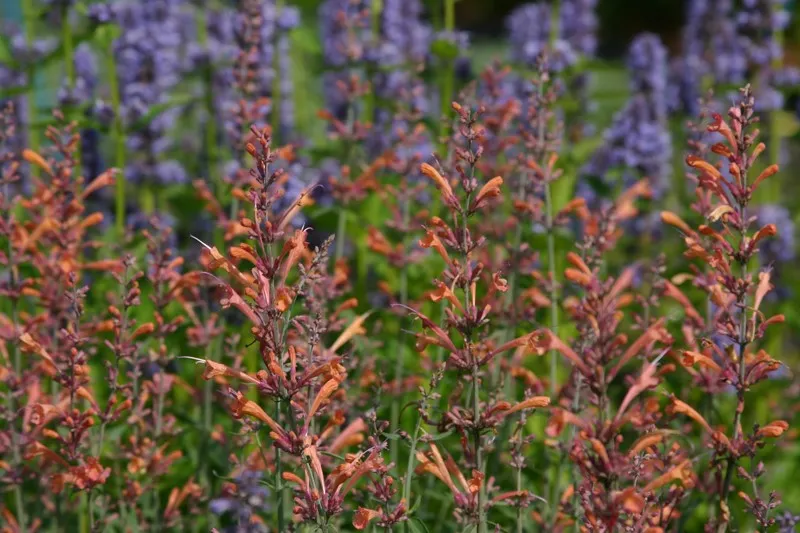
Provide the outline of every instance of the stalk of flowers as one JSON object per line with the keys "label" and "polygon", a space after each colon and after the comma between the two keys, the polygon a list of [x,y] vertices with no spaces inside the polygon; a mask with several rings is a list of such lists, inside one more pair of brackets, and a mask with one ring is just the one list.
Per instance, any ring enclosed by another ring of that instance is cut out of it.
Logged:
{"label": "stalk of flowers", "polygon": [[383,152],[373,158],[366,171],[359,176],[355,175],[364,160],[363,148],[372,130],[372,116],[364,116],[363,109],[373,90],[371,83],[364,71],[368,57],[378,53],[368,41],[373,13],[368,2],[361,0],[327,0],[320,5],[320,29],[324,52],[323,59],[328,70],[323,76],[325,107],[318,116],[328,124],[329,138],[338,145],[340,168],[335,179],[328,184],[335,201],[340,204],[336,233],[335,259],[338,263],[343,257],[345,252],[348,210],[344,208],[355,198],[363,197],[370,180],[374,178],[374,172],[382,166]]}
{"label": "stalk of flowers", "polygon": [[154,191],[156,187],[184,183],[187,179],[185,168],[171,155],[174,140],[169,134],[181,110],[170,99],[172,90],[178,83],[181,70],[181,21],[177,11],[178,4],[164,0],[151,3],[122,3],[115,11],[115,18],[122,31],[119,37],[114,43],[114,53],[120,86],[121,109],[126,131],[126,161],[125,178],[130,182],[142,185],[141,209],[149,217],[156,209]]}
{"label": "stalk of flowers", "polygon": [[[235,418],[249,417],[268,426],[275,454],[271,462],[276,480],[276,493],[281,495],[286,482],[295,484],[295,514],[300,522],[315,524],[324,529],[332,526],[344,509],[344,499],[360,478],[378,467],[376,450],[364,450],[335,467],[323,452],[337,453],[343,447],[361,441],[363,421],[356,420],[344,428],[345,397],[343,385],[346,372],[340,352],[348,342],[363,331],[364,314],[351,321],[344,318],[347,311],[358,303],[349,299],[330,310],[331,299],[341,297],[343,287],[347,286],[347,273],[340,264],[331,277],[325,273],[331,239],[313,253],[308,248],[305,229],[291,230],[290,222],[309,200],[310,191],[306,190],[284,210],[275,209],[283,194],[281,187],[282,171],[270,169],[277,156],[271,149],[267,129],[252,129],[259,146],[248,144],[247,150],[256,161],[251,173],[254,183],[248,198],[254,209],[252,217],[242,218],[238,223],[254,244],[242,243],[231,247],[229,256],[222,255],[216,247],[208,246],[206,264],[209,271],[224,270],[232,280],[226,281],[210,275],[222,292],[221,305],[237,309],[248,321],[261,359],[266,368],[254,375],[205,358],[205,380],[221,377],[253,387],[258,395],[271,399],[275,406],[275,416],[270,416],[259,404],[238,390],[229,387],[230,407]],[[279,496],[276,508],[279,529],[285,526],[286,518]],[[342,329],[338,338],[327,347],[323,338],[326,332]],[[238,265],[245,262],[254,266],[245,273]]]}
{"label": "stalk of flowers", "polygon": [[[428,212],[420,201],[427,185],[416,178],[421,159],[417,153],[405,158],[393,157],[387,167],[388,174],[399,176],[399,181],[386,183],[376,190],[390,214],[384,225],[383,231],[377,227],[369,227],[366,246],[374,253],[382,257],[397,275],[392,283],[387,279],[381,279],[377,285],[391,305],[398,304],[403,307],[408,305],[414,293],[409,286],[409,266],[419,261],[424,253],[409,241],[409,235],[427,219]],[[391,380],[385,384],[386,392],[393,398],[390,417],[392,431],[399,429],[404,394],[415,391],[419,383],[415,375],[406,376],[406,338],[402,318],[398,325],[397,339],[392,347],[395,364]],[[397,150],[413,150],[420,136],[427,134],[419,129],[413,134],[399,138]],[[397,465],[399,442],[394,441],[390,443],[391,462]]]}
{"label": "stalk of flowers", "polygon": [[203,115],[202,119],[204,154],[207,164],[205,171],[209,180],[213,182],[215,191],[221,197],[225,191],[222,171],[218,166],[225,151],[219,149],[220,144],[224,145],[225,131],[220,132],[219,124],[225,125],[235,92],[233,64],[239,52],[235,42],[235,30],[236,12],[232,9],[198,9],[195,13],[196,36],[194,40],[188,44],[187,58],[191,71],[200,71],[202,83]]}
{"label": "stalk of flowers", "polygon": [[666,122],[666,52],[659,38],[652,34],[638,35],[629,48],[628,65],[631,75],[630,85],[632,96],[623,109],[615,114],[612,124],[603,134],[603,142],[580,171],[583,179],[579,186],[580,194],[592,205],[597,205],[600,199],[585,178],[593,177],[622,191],[645,177],[651,180],[652,195],[657,199],[661,198],[670,190],[669,173],[671,162],[671,139]]}
{"label": "stalk of flowers", "polygon": [[[422,172],[432,180],[453,220],[452,226],[438,217],[432,217],[420,245],[435,250],[445,262],[445,269],[430,297],[432,301],[445,301],[445,324],[441,327],[419,311],[411,311],[422,323],[424,331],[417,334],[417,349],[422,350],[431,345],[442,348],[445,354],[445,365],[457,376],[460,383],[458,391],[470,390],[465,399],[460,392],[454,394],[441,420],[435,423],[440,431],[452,431],[460,436],[463,463],[473,471],[470,480],[461,474],[453,459],[445,460],[435,444],[429,445],[429,453],[417,452],[418,472],[429,472],[444,482],[453,493],[457,517],[461,522],[474,525],[480,531],[486,531],[490,508],[508,499],[528,500],[528,491],[488,499],[485,457],[491,448],[486,437],[498,427],[506,417],[522,410],[546,406],[550,403],[547,397],[531,397],[515,404],[497,399],[497,394],[486,390],[487,398],[482,400],[481,376],[496,357],[508,350],[525,347],[544,354],[549,336],[530,333],[497,346],[489,336],[491,332],[486,327],[490,319],[494,294],[507,291],[507,283],[500,272],[487,272],[484,265],[476,260],[486,239],[474,237],[474,217],[489,208],[501,194],[502,177],[494,177],[481,186],[478,181],[477,164],[481,157],[482,128],[478,124],[478,114],[455,103],[453,107],[459,118],[458,136],[463,144],[455,149],[460,188],[455,189],[439,170],[428,164],[422,164]],[[451,474],[461,481],[460,486],[453,482]],[[482,289],[479,300],[478,288]]]}
{"label": "stalk of flowers", "polygon": [[[20,282],[18,264],[25,261],[25,255],[14,251],[12,238],[16,223],[13,210],[15,202],[14,190],[21,180],[21,153],[17,150],[18,136],[15,105],[11,102],[6,102],[0,116],[0,163],[2,167],[0,197],[0,233],[7,246],[1,255],[4,276],[0,282],[0,293],[10,306],[6,314],[0,315],[2,322],[0,341],[4,357],[0,362],[0,376],[4,391],[4,403],[1,409],[2,419],[6,421],[5,430],[0,433],[5,444],[0,462],[3,472],[1,479],[7,487],[13,487],[15,508],[10,519],[6,514],[6,522],[22,531],[26,531],[28,522],[22,489],[23,475],[23,462],[22,458],[23,432],[22,420],[18,415],[18,404],[25,394],[25,383],[22,365],[22,355],[18,340],[20,303],[24,301],[23,288]],[[31,527],[37,527],[41,522],[34,521]]]}
{"label": "stalk of flowers", "polygon": [[[686,256],[709,265],[716,272],[715,303],[718,308],[714,333],[729,340],[726,346],[711,342],[705,342],[705,352],[683,351],[682,362],[687,367],[706,366],[716,374],[716,379],[728,384],[735,391],[737,402],[730,436],[721,430],[714,431],[702,416],[673,399],[672,411],[689,416],[711,435],[714,453],[711,464],[717,476],[719,504],[715,525],[718,532],[727,531],[731,518],[729,499],[735,470],[742,479],[749,480],[754,493],[739,492],[747,511],[753,515],[761,528],[775,523],[769,512],[780,504],[774,491],[766,499],[759,493],[757,480],[764,473],[762,468],[745,469],[740,463],[746,457],[753,460],[766,439],[778,437],[788,429],[788,424],[780,419],[761,426],[756,424],[749,433],[742,428],[742,417],[746,410],[747,391],[779,368],[780,364],[762,349],[756,350],[754,344],[762,339],[771,325],[783,322],[783,315],[766,316],[759,308],[772,287],[769,270],[760,270],[755,281],[750,262],[761,246],[778,231],[775,225],[768,224],[755,230],[750,229],[757,220],[748,208],[758,188],[778,172],[778,165],[770,165],[754,177],[754,164],[767,147],[757,141],[758,131],[752,127],[756,122],[752,89],[746,86],[738,103],[729,109],[727,121],[717,114],[708,129],[721,135],[724,140],[713,145],[712,150],[728,167],[729,173],[723,173],[708,161],[691,157],[686,162],[697,171],[698,186],[708,193],[713,209],[708,215],[708,224],[702,224],[696,230],[687,226],[674,215],[664,214],[672,224],[682,229],[687,247]],[[710,244],[700,240],[699,234],[713,238]]]}
{"label": "stalk of flowers", "polygon": [[[566,530],[575,519],[590,531],[604,531],[620,527],[639,528],[660,527],[665,530],[676,517],[675,510],[686,490],[695,484],[689,452],[676,443],[665,443],[670,432],[651,430],[661,417],[657,400],[645,393],[660,384],[664,375],[674,369],[674,365],[658,365],[674,341],[665,326],[665,319],[653,315],[652,310],[658,300],[660,283],[652,282],[653,290],[636,298],[633,287],[636,267],[627,267],[616,278],[603,274],[608,252],[613,249],[623,233],[622,224],[636,214],[636,201],[650,192],[647,183],[642,181],[618,198],[613,207],[587,215],[585,236],[578,253],[570,252],[565,276],[578,290],[578,295],[565,298],[564,306],[577,329],[577,337],[568,345],[562,343],[561,353],[573,363],[570,377],[559,393],[559,407],[553,411],[547,430],[549,437],[556,437],[568,430],[567,442],[551,441],[574,463],[578,475],[576,481],[562,492],[557,478],[549,499],[560,502],[548,523],[555,530]],[[623,383],[627,391],[619,404],[615,392]],[[639,438],[631,445],[623,445],[630,431]],[[639,313],[629,307],[636,301],[644,304]],[[639,369],[629,375],[624,371],[635,362]],[[681,485],[662,490],[675,480]],[[627,331],[636,332],[631,342]],[[657,282],[659,269],[653,270]]]}
{"label": "stalk of flowers", "polygon": [[368,152],[373,156],[381,153],[396,143],[401,132],[407,134],[413,130],[420,118],[430,111],[430,100],[425,93],[427,89],[417,72],[423,67],[430,45],[431,29],[421,21],[422,4],[417,0],[409,2],[398,0],[383,1],[378,13],[377,28],[373,28],[373,42],[370,48],[369,76],[371,83],[371,90],[364,114],[373,124],[373,134],[368,140]]}
{"label": "stalk of flowers", "polygon": [[690,116],[695,116],[699,113],[698,100],[705,91],[733,84],[741,84],[746,76],[747,60],[743,41],[738,31],[734,3],[730,0],[693,0],[686,4],[686,22],[682,34],[681,55],[671,62],[668,82],[671,88],[666,92],[668,109],[672,113],[682,112]]}
{"label": "stalk of flowers", "polygon": [[[17,406],[14,418],[21,426],[12,428],[13,455],[26,461],[26,469],[17,471],[18,482],[37,470],[48,474],[34,478],[47,482],[58,493],[67,484],[85,493],[106,481],[109,472],[90,448],[90,429],[95,423],[99,408],[90,383],[87,363],[94,350],[92,337],[108,329],[109,324],[100,318],[84,316],[83,308],[87,288],[82,285],[84,275],[117,271],[121,265],[115,260],[88,260],[85,253],[98,245],[89,235],[104,217],[99,213],[86,214],[85,202],[90,195],[113,183],[113,171],[107,171],[87,185],[78,173],[74,155],[79,139],[75,122],[61,128],[49,125],[46,135],[51,145],[48,157],[25,148],[20,157],[4,160],[9,185],[22,160],[38,168],[42,178],[32,177],[31,190],[26,196],[11,196],[7,185],[4,199],[9,215],[4,225],[8,246],[4,266],[9,269],[9,283],[5,286],[12,300],[10,315],[1,316],[5,327],[4,341],[14,344],[14,364],[7,381]],[[24,502],[18,501],[17,517],[25,524]],[[22,354],[30,354],[29,364],[22,366]],[[44,497],[45,506],[54,504],[53,498]],[[64,117],[55,112],[55,120],[64,124]],[[23,466],[18,460],[14,464],[17,469]],[[33,462],[42,463],[31,470]]]}
{"label": "stalk of flowers", "polygon": [[361,71],[369,49],[368,39],[371,26],[370,6],[365,0],[326,0],[320,5],[319,12],[320,30],[323,47],[323,59],[326,66],[331,70],[323,76],[325,103],[326,110],[338,121],[350,125],[360,114],[357,104],[358,91],[354,89],[367,83]]}

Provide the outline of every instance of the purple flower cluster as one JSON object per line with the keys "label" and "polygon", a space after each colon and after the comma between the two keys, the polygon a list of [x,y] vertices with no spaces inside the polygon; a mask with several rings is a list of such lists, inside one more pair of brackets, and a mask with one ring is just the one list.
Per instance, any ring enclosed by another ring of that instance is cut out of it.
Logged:
{"label": "purple flower cluster", "polygon": [[590,57],[595,54],[597,45],[597,31],[598,23],[596,13],[597,0],[565,0],[560,4],[557,35],[553,35],[552,21],[553,15],[550,5],[545,3],[532,3],[519,6],[507,18],[512,61],[534,69],[538,57],[553,40],[549,52],[551,68],[558,73],[576,64],[580,55]]}
{"label": "purple flower cluster", "polygon": [[292,75],[290,41],[289,32],[300,25],[300,13],[296,7],[288,6],[282,6],[277,16],[277,28],[278,32],[277,39],[278,69],[280,98],[278,104],[280,135],[281,139],[291,138],[295,125],[295,114],[293,94],[293,79]]}
{"label": "purple flower cluster", "polygon": [[253,470],[245,470],[233,480],[236,488],[235,493],[226,495],[209,501],[209,510],[216,515],[231,514],[236,521],[236,525],[226,530],[232,533],[265,533],[269,530],[264,524],[253,520],[253,517],[266,510],[269,491],[261,482],[261,473]]}
{"label": "purple flower cluster", "polygon": [[[665,94],[666,90],[666,51],[658,37],[651,34],[642,34],[635,39],[630,48],[628,61],[632,97],[621,111],[616,114],[611,125],[604,133],[602,145],[592,156],[581,172],[583,176],[599,178],[610,185],[612,171],[623,169],[620,186],[625,187],[644,177],[649,178],[655,199],[662,196],[668,190],[671,161],[671,139],[666,122]],[[584,181],[579,186],[580,194],[589,200],[595,200],[588,183]]]}
{"label": "purple flower cluster", "polygon": [[794,514],[789,511],[786,511],[776,517],[776,524],[778,527],[778,533],[795,533],[797,530],[797,526],[800,525],[800,514]]}
{"label": "purple flower cluster", "polygon": [[187,175],[182,165],[175,159],[166,159],[174,144],[169,133],[176,121],[180,111],[177,107],[169,105],[170,93],[179,80],[183,66],[181,52],[185,29],[179,12],[180,0],[152,0],[148,2],[125,2],[116,9],[116,19],[122,30],[121,36],[115,43],[114,50],[121,90],[122,114],[128,131],[127,146],[131,158],[125,172],[126,179],[134,183],[150,183],[163,185],[186,182]]}
{"label": "purple flower cluster", "polygon": [[746,76],[747,64],[743,42],[738,31],[731,0],[690,0],[687,4],[686,20],[682,40],[682,55],[674,59],[670,65],[668,98],[667,103],[669,111],[673,113],[684,113],[695,117],[699,111],[698,102],[705,79],[721,84],[741,84]]}
{"label": "purple flower cluster", "polygon": [[594,57],[597,47],[597,32],[599,24],[596,12],[597,0],[562,0],[559,10],[559,22],[560,38],[568,43],[576,52],[588,57]]}
{"label": "purple flower cluster", "polygon": [[430,110],[430,102],[426,95],[422,81],[416,74],[416,67],[425,62],[430,46],[432,34],[430,27],[421,21],[422,5],[419,0],[385,0],[381,14],[379,42],[372,81],[372,85],[380,105],[376,106],[374,120],[375,133],[370,140],[370,151],[376,155],[395,143],[399,133],[407,133],[410,125],[407,116],[421,116]]}
{"label": "purple flower cluster", "polygon": [[515,8],[506,19],[506,24],[509,34],[510,55],[513,62],[532,68],[536,66],[536,62],[539,56],[545,49],[551,38],[552,14],[549,4],[541,3],[528,3]]}
{"label": "purple flower cluster", "polygon": [[323,76],[323,90],[326,109],[339,120],[346,121],[350,112],[355,113],[355,103],[343,85],[351,74],[364,66],[369,44],[369,4],[364,0],[324,0],[320,6],[318,14],[324,64],[329,69]]}
{"label": "purple flower cluster", "polygon": [[[557,34],[553,34],[553,13],[549,4],[543,3],[526,4],[518,7],[507,18],[512,61],[532,69],[536,68],[539,56],[547,49],[549,70],[557,73],[563,72],[573,66],[583,57],[593,57],[596,51],[598,22],[596,12],[597,0],[563,0],[559,7]],[[586,119],[592,112],[592,104],[589,97],[591,74],[584,71],[566,77],[563,87],[578,105],[577,111],[565,118],[568,130],[578,137],[591,133],[591,128]]]}
{"label": "purple flower cluster", "polygon": [[795,68],[776,68],[782,58],[782,50],[777,36],[789,25],[790,15],[786,7],[786,0],[743,0],[736,6],[732,0],[690,0],[688,7],[683,37],[683,55],[673,61],[670,74],[670,97],[668,105],[671,112],[684,112],[694,115],[697,111],[697,99],[706,80],[715,84],[730,85],[743,83],[745,79],[754,80],[759,93],[756,99],[759,109],[768,110],[783,107],[783,95],[775,88],[793,86],[800,82],[800,71]]}

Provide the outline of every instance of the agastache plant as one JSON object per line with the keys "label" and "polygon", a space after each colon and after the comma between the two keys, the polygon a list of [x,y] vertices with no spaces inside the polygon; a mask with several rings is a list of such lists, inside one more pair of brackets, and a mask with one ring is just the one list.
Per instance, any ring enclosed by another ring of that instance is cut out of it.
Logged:
{"label": "agastache plant", "polygon": [[[359,418],[343,428],[344,418],[336,414],[345,395],[346,368],[339,353],[350,340],[364,331],[363,324],[368,315],[361,315],[347,323],[338,315],[353,306],[354,301],[332,310],[327,308],[328,299],[339,295],[348,275],[340,270],[330,278],[325,273],[330,240],[312,253],[307,247],[307,229],[292,229],[290,222],[309,199],[310,190],[304,191],[282,211],[273,210],[284,193],[281,187],[284,172],[270,168],[278,156],[271,149],[267,129],[251,131],[258,144],[247,143],[247,151],[256,161],[250,173],[253,183],[248,195],[253,211],[251,217],[242,217],[238,224],[253,244],[243,243],[231,247],[229,256],[222,255],[215,246],[207,246],[207,269],[224,271],[230,282],[207,274],[221,290],[220,302],[224,308],[234,308],[248,321],[264,368],[253,375],[216,361],[202,359],[205,380],[220,377],[256,388],[257,396],[269,399],[274,406],[274,416],[269,415],[259,402],[237,389],[228,387],[229,408],[234,418],[267,426],[274,453],[272,465],[276,498],[275,509],[278,528],[282,530],[288,519],[284,509],[284,494],[287,486],[294,486],[294,513],[303,521],[327,531],[344,509],[345,498],[360,478],[382,469],[381,446],[376,442],[341,461],[330,464],[327,454],[333,457],[345,446],[362,441],[352,438],[363,432],[364,421]],[[328,330],[344,328],[334,342],[327,347],[323,338]],[[249,273],[239,267],[244,261],[252,265]],[[401,511],[392,521],[401,519]],[[251,430],[258,436],[257,425]]]}
{"label": "agastache plant", "polygon": [[[761,225],[750,206],[757,189],[778,172],[777,164],[770,165],[756,174],[756,160],[767,148],[758,140],[753,92],[748,85],[742,91],[741,100],[728,111],[727,120],[718,114],[707,128],[724,139],[710,148],[728,166],[725,174],[708,160],[690,156],[686,161],[697,173],[698,187],[707,192],[713,209],[707,214],[707,222],[694,230],[673,213],[663,212],[662,220],[682,231],[687,248],[686,257],[708,264],[717,276],[712,296],[717,309],[714,324],[714,333],[729,342],[719,343],[710,340],[703,343],[702,351],[683,351],[681,361],[688,367],[700,366],[709,369],[716,380],[728,384],[735,394],[736,403],[729,429],[714,429],[699,413],[673,398],[672,412],[686,414],[706,430],[712,443],[713,454],[711,465],[716,474],[718,501],[714,523],[717,533],[727,531],[732,518],[728,499],[735,488],[735,477],[748,481],[753,490],[737,493],[760,527],[767,528],[776,520],[769,515],[780,502],[775,492],[763,497],[757,484],[765,469],[754,462],[766,439],[780,437],[788,428],[788,423],[782,420],[769,421],[763,425],[757,423],[745,429],[742,416],[746,414],[748,392],[780,367],[780,363],[757,346],[771,326],[785,321],[783,315],[766,316],[760,309],[772,287],[770,269],[752,270],[756,254],[779,230],[774,224]],[[741,463],[748,457],[753,468],[748,469]]]}
{"label": "agastache plant", "polygon": [[497,175],[480,185],[476,171],[482,152],[480,141],[483,133],[476,113],[454,102],[453,108],[459,118],[457,137],[462,145],[455,149],[457,160],[454,170],[457,174],[458,189],[432,165],[424,163],[420,170],[433,182],[452,221],[452,225],[438,217],[432,217],[426,226],[426,235],[419,241],[422,247],[434,250],[445,263],[445,270],[435,282],[436,289],[429,295],[433,302],[445,302],[445,322],[441,327],[420,311],[410,310],[422,322],[423,332],[417,334],[416,348],[420,351],[431,345],[444,350],[446,368],[455,373],[463,383],[459,390],[468,390],[469,394],[454,394],[441,420],[437,424],[441,431],[453,431],[460,436],[464,466],[471,470],[471,475],[463,473],[452,457],[445,458],[435,443],[430,443],[428,452],[417,451],[418,472],[430,473],[445,483],[452,493],[458,521],[473,525],[481,532],[488,531],[488,515],[493,505],[509,500],[528,499],[529,491],[503,492],[490,499],[487,486],[486,461],[489,444],[487,437],[506,417],[520,411],[548,406],[550,399],[544,396],[531,396],[516,403],[500,400],[490,393],[485,399],[481,393],[487,383],[486,369],[495,358],[506,351],[524,347],[541,354],[554,342],[551,333],[546,331],[530,333],[496,346],[488,339],[487,330],[492,309],[487,303],[497,293],[505,292],[509,286],[499,272],[486,272],[483,264],[475,260],[486,239],[475,236],[471,221],[494,203],[501,194],[503,179]]}

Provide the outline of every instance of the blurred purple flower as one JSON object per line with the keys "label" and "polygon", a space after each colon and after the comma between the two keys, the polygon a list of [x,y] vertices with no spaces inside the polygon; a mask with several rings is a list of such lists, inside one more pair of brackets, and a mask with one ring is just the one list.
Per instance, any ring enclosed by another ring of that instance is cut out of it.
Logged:
{"label": "blurred purple flower", "polygon": [[775,288],[768,294],[767,298],[773,300],[785,300],[791,296],[791,290],[781,279],[784,269],[792,265],[796,257],[795,238],[795,229],[794,222],[788,209],[782,206],[774,204],[759,206],[757,213],[757,225],[761,227],[768,224],[774,224],[777,228],[777,235],[772,238],[761,241],[759,248],[759,257],[762,264],[772,270],[771,281]]}
{"label": "blurred purple flower", "polygon": [[176,121],[179,110],[170,104],[171,92],[178,82],[185,64],[181,53],[186,36],[186,20],[180,12],[181,0],[151,0],[147,2],[127,2],[118,4],[116,19],[122,30],[121,35],[114,44],[114,51],[121,90],[122,116],[128,130],[127,145],[131,152],[125,174],[127,179],[135,183],[150,182],[164,185],[186,181],[186,172],[179,170],[179,162],[159,160],[171,149],[173,142],[169,134]]}
{"label": "blurred purple flower", "polygon": [[800,525],[800,514],[794,514],[789,511],[784,511],[783,513],[776,516],[776,524],[778,527],[778,533],[795,533],[797,530],[797,526]]}
{"label": "blurred purple flower", "polygon": [[532,68],[536,66],[536,62],[539,56],[545,49],[551,37],[551,9],[549,5],[544,3],[528,3],[515,8],[507,17],[506,24],[509,34],[510,53],[512,61]]}
{"label": "blurred purple flower", "polygon": [[246,470],[233,479],[236,486],[236,492],[209,501],[209,510],[215,515],[231,514],[238,524],[226,530],[232,533],[266,533],[268,530],[264,524],[253,522],[252,518],[267,509],[267,500],[270,494],[269,490],[261,483],[261,472]]}
{"label": "blurred purple flower", "polygon": [[[634,39],[629,51],[628,62],[632,96],[624,108],[615,115],[612,124],[603,134],[603,142],[580,172],[584,176],[597,178],[611,186],[613,174],[621,180],[619,185],[624,188],[644,177],[649,178],[654,198],[661,198],[668,188],[671,164],[671,138],[666,122],[666,51],[657,35],[643,34]],[[579,184],[578,193],[592,203],[597,201],[589,182],[583,179]]]}
{"label": "blurred purple flower", "polygon": [[598,21],[596,12],[597,0],[562,0],[559,9],[559,22],[560,38],[569,43],[574,51],[588,57],[592,57],[596,54]]}

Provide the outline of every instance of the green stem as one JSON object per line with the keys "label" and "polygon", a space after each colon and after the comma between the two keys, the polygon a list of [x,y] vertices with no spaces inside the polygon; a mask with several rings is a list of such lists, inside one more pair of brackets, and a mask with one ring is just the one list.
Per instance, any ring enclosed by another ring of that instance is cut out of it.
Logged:
{"label": "green stem", "polygon": [[[449,58],[443,68],[440,91],[440,110],[442,117],[440,135],[443,145],[440,150],[443,158],[445,154],[446,140],[449,136],[451,127],[450,118],[452,115],[451,104],[455,89],[455,62]],[[456,0],[444,0],[444,29],[447,35],[454,38],[455,28],[455,4]]]}
{"label": "green stem", "polygon": [[[772,109],[769,114],[769,164],[779,164],[781,144],[780,131],[778,124],[779,109]],[[774,37],[776,49],[782,51],[772,59],[771,66],[772,72],[779,72],[783,65],[783,53],[784,35],[782,31],[776,31]],[[767,201],[770,203],[775,203],[780,201],[781,193],[781,182],[774,178],[765,189],[768,195]],[[772,3],[772,11],[784,9],[782,5],[778,3]]]}
{"label": "green stem", "polygon": [[125,228],[125,207],[126,183],[124,175],[126,153],[121,111],[121,100],[115,59],[111,50],[112,44],[111,39],[106,39],[107,50],[106,55],[106,70],[108,78],[110,96],[113,113],[112,134],[115,155],[114,164],[117,170],[116,183],[116,227],[118,235],[123,236]]}
{"label": "green stem", "polygon": [[[281,453],[280,449],[276,448],[276,464],[275,473],[276,501],[277,523],[278,531],[284,531],[284,525],[285,521],[284,512],[284,491],[282,477],[282,468]],[[275,407],[275,413],[276,421],[280,421],[280,411],[281,401],[277,399]]]}
{"label": "green stem", "polygon": [[411,484],[414,468],[416,448],[418,441],[423,419],[421,415],[418,414],[416,425],[412,436],[405,478],[405,481],[403,489],[403,498],[405,501],[407,506],[411,506],[410,497],[411,499]]}
{"label": "green stem", "polygon": [[[477,363],[474,363],[472,371],[472,377],[473,381],[472,388],[473,414],[473,419],[476,426],[473,433],[475,452],[476,469],[481,471],[482,459],[482,451],[480,430],[477,426],[480,420],[480,412],[479,369]],[[482,482],[478,495],[478,533],[486,533],[487,529],[485,510],[485,489]]]}
{"label": "green stem", "polygon": [[[555,252],[555,238],[553,224],[553,214],[551,184],[549,180],[545,186],[545,220],[547,232],[548,264],[548,271],[550,282],[550,326],[554,335],[558,335],[558,323],[559,325],[556,275]],[[550,397],[555,399],[558,364],[558,356],[556,350],[551,350],[550,355]]]}
{"label": "green stem", "polygon": [[[740,307],[740,319],[738,343],[739,348],[738,369],[738,403],[734,417],[733,441],[736,442],[740,437],[741,416],[744,409],[744,398],[745,390],[744,385],[746,368],[745,355],[745,350],[748,343],[747,334],[747,293],[743,292],[741,297],[737,299],[737,303]],[[728,509],[728,501],[731,485],[733,472],[736,467],[738,457],[729,456],[722,486],[722,491],[720,499],[720,509]],[[741,280],[745,280],[749,277],[747,260],[742,259],[740,263],[741,273]],[[746,224],[742,224],[739,249],[744,250],[747,241],[746,230]],[[728,529],[728,519],[724,519],[718,524],[717,533],[724,533]],[[738,213],[741,221],[747,221],[747,214],[745,205],[740,205]],[[742,175],[746,175],[746,168]],[[742,178],[745,183],[747,178]]]}
{"label": "green stem", "polygon": [[[28,86],[28,94],[26,95],[27,135],[27,146],[33,151],[38,153],[40,149],[40,141],[36,123],[37,116],[35,100],[36,96],[36,66],[35,62],[29,62],[26,66],[26,74]],[[32,48],[36,37],[36,12],[33,0],[23,0],[22,6],[26,47]],[[35,165],[30,165],[31,176],[38,177],[40,173],[39,168]]]}
{"label": "green stem", "polygon": [[335,262],[338,262],[343,257],[344,251],[344,244],[346,232],[346,222],[347,212],[342,206],[339,210],[338,215],[337,231],[335,241],[336,246],[335,249]]}
{"label": "green stem", "polygon": [[[65,7],[62,12],[62,35],[63,57],[67,82],[70,93],[74,90],[76,83],[76,77],[74,61],[74,47],[72,31],[69,21],[69,9]],[[80,151],[80,143],[77,143],[74,154],[76,169],[80,169],[81,154]]]}
{"label": "green stem", "polygon": [[[404,323],[401,321],[396,343],[395,356],[395,369],[394,380],[398,387],[402,386],[401,382],[404,374],[405,352],[405,346],[404,344],[405,336],[403,328]],[[402,396],[399,392],[393,396],[391,411],[391,427],[394,432],[400,427],[400,412],[402,400]],[[401,266],[399,294],[400,303],[405,306],[408,301],[408,274],[406,265]],[[403,226],[404,230],[408,227],[410,216],[410,198],[403,198]],[[399,441],[393,440],[391,444],[390,455],[391,461],[397,465]]]}

